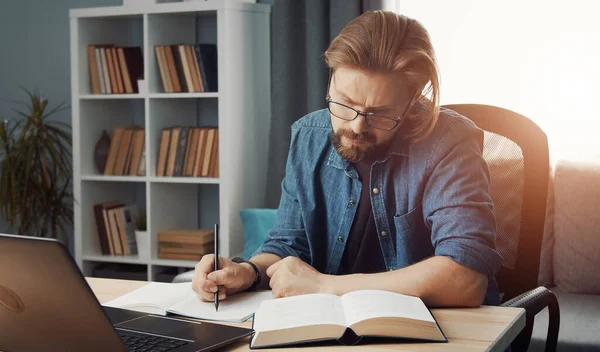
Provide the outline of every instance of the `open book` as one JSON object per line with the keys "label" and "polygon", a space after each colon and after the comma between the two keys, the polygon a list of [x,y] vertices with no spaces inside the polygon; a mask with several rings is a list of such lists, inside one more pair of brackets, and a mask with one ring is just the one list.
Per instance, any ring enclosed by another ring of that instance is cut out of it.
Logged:
{"label": "open book", "polygon": [[250,348],[273,347],[329,340],[337,340],[341,343],[350,345],[358,343],[361,337],[371,336],[376,337],[402,338],[446,342],[447,340],[431,313],[420,298],[380,290],[362,290],[348,293],[342,296],[327,294],[313,294],[263,301],[254,316],[253,327],[255,334],[251,341]]}
{"label": "open book", "polygon": [[106,306],[139,311],[151,314],[164,315],[172,314],[207,320],[234,322],[242,322],[252,317],[254,313],[262,301],[272,299],[272,291],[265,291],[245,292],[230,296],[219,302],[219,310],[215,311],[214,302],[202,302],[197,294],[191,289],[191,283],[164,283],[152,282],[142,287],[102,305]]}

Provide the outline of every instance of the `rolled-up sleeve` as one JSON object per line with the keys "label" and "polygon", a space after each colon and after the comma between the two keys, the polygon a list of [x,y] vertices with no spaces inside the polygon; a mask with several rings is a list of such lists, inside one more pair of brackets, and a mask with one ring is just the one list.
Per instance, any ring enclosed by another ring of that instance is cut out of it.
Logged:
{"label": "rolled-up sleeve", "polygon": [[301,210],[297,194],[297,188],[298,177],[296,167],[301,164],[296,162],[298,157],[297,140],[297,129],[295,125],[292,128],[292,135],[290,147],[286,164],[286,172],[281,186],[282,194],[277,212],[276,224],[274,228],[268,233],[262,246],[258,248],[252,256],[264,253],[272,253],[284,258],[288,256],[294,256],[299,258],[306,262],[310,263],[310,251]]}
{"label": "rolled-up sleeve", "polygon": [[484,274],[491,280],[498,271],[503,259],[496,249],[496,224],[493,212],[493,204],[489,190],[490,177],[488,167],[482,156],[482,131],[473,126],[461,122],[459,126],[447,129],[431,155],[438,155],[437,160],[433,159],[428,161],[431,170],[430,177],[425,187],[423,206],[425,220],[431,229],[431,240],[437,256],[445,256],[458,263]]}

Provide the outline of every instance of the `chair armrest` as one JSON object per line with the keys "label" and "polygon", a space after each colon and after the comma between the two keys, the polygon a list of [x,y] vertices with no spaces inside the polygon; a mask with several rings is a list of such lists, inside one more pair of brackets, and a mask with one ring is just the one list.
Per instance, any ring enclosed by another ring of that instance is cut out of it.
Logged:
{"label": "chair armrest", "polygon": [[546,341],[546,347],[545,351],[556,351],[560,321],[560,312],[558,302],[555,295],[545,287],[541,286],[511,299],[503,303],[502,306],[507,307],[519,307],[525,309],[526,317],[526,326],[515,340],[513,350],[526,350],[529,344],[531,337],[535,315],[548,306],[549,319],[548,320],[548,331]]}

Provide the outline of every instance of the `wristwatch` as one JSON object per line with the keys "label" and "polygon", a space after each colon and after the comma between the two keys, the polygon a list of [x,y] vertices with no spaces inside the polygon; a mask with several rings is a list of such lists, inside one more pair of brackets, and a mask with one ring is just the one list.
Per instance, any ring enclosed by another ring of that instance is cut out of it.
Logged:
{"label": "wristwatch", "polygon": [[260,271],[256,265],[250,261],[244,259],[240,257],[236,257],[232,259],[232,262],[240,264],[242,263],[246,263],[248,264],[254,269],[255,273],[255,279],[251,286],[247,289],[249,291],[254,289],[260,284],[261,280],[261,275]]}

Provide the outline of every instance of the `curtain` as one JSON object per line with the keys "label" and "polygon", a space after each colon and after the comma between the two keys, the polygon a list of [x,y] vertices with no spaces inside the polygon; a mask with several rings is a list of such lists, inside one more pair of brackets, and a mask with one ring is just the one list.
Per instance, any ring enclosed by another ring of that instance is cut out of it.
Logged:
{"label": "curtain", "polygon": [[272,109],[268,179],[266,199],[268,208],[278,208],[281,192],[281,182],[285,174],[285,165],[290,142],[290,128],[293,123],[307,113],[324,108],[328,73],[323,55],[330,42],[350,20],[362,13],[363,9],[379,8],[371,3],[380,1],[342,0],[263,0],[262,3],[272,4],[271,25],[271,51],[272,69],[271,73]]}

